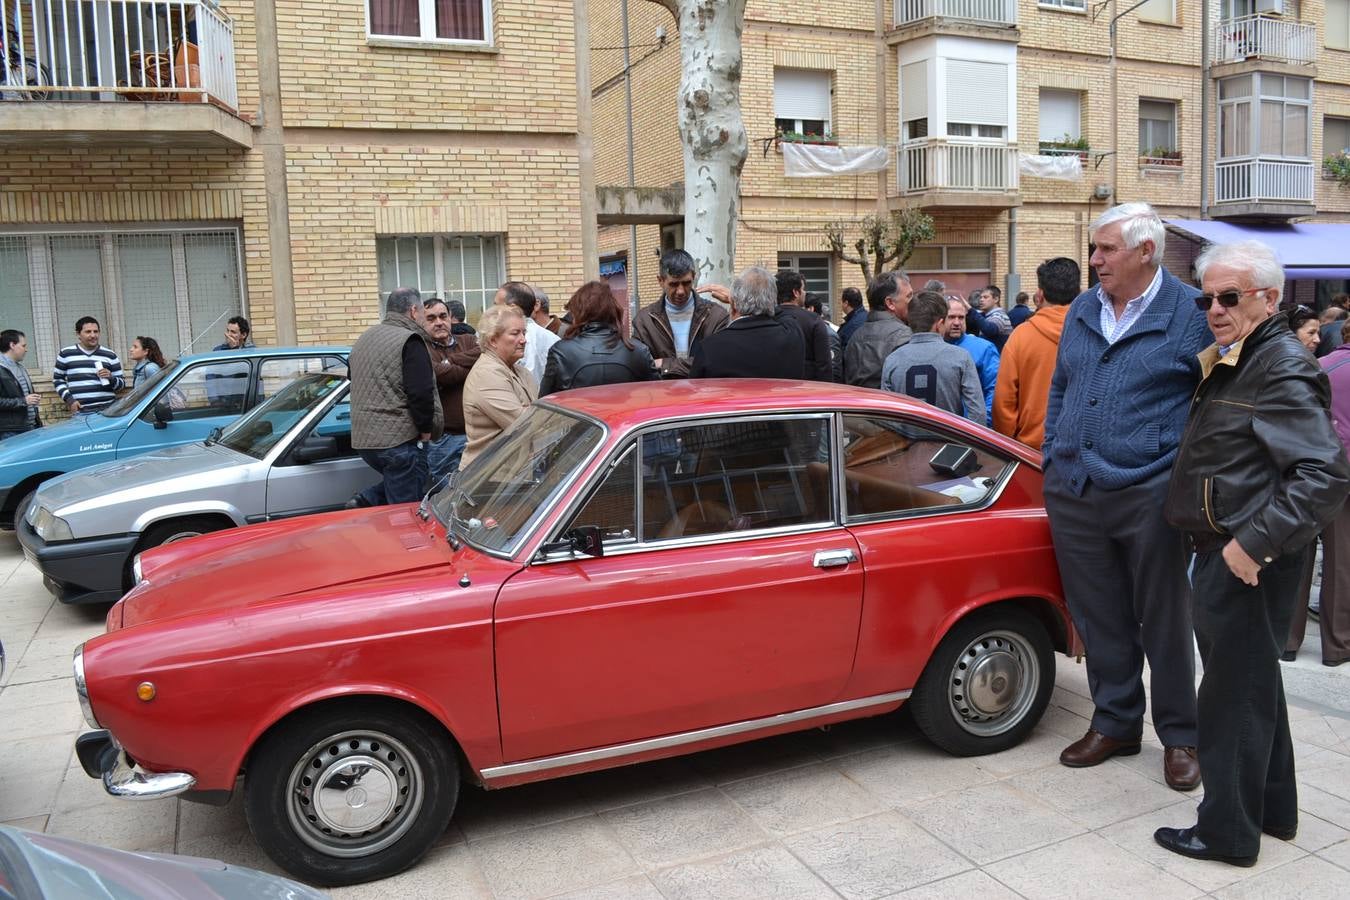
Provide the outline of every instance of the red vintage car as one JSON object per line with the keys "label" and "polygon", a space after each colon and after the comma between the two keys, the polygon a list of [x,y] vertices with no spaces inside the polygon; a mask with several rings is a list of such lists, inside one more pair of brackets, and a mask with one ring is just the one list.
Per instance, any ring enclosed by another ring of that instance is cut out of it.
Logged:
{"label": "red vintage car", "polygon": [[921,403],[877,391],[808,383],[710,380],[594,388],[558,394],[537,403],[449,488],[423,503],[260,524],[147,551],[138,561],[135,587],[109,611],[107,632],[76,651],[77,687],[91,727],[77,742],[83,767],[116,795],[226,801],[242,775],[247,817],[258,842],[278,864],[307,882],[330,885],[380,878],[411,865],[441,836],[452,814],[462,778],[493,788],[649,760],[891,711],[907,701],[924,734],[957,755],[997,752],[1021,742],[1045,710],[1054,680],[1054,650],[1076,650],[1042,506],[1038,455],[1015,442]]}

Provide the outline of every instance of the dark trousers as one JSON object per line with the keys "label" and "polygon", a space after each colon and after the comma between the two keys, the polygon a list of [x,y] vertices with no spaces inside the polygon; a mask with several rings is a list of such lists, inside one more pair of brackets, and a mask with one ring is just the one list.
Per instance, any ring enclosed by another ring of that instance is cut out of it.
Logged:
{"label": "dark trousers", "polygon": [[358,451],[364,461],[383,476],[382,482],[363,489],[360,494],[368,504],[374,506],[419,501],[424,493],[429,473],[427,451],[418,447],[415,439],[391,448],[376,450],[365,449]]}
{"label": "dark trousers", "polygon": [[1169,477],[1167,472],[1125,489],[1108,491],[1089,484],[1080,497],[1068,490],[1051,466],[1046,475],[1043,493],[1060,573],[1072,617],[1085,646],[1087,674],[1095,708],[1091,728],[1116,740],[1135,740],[1141,735],[1146,705],[1142,676],[1145,656],[1150,666],[1154,725],[1164,746],[1196,746],[1196,713],[1194,683],[1194,650],[1184,538],[1162,518]]}
{"label": "dark trousers", "polygon": [[[1350,501],[1347,501],[1333,520],[1322,533],[1323,549],[1323,564],[1319,614],[1319,628],[1321,636],[1321,657],[1323,662],[1331,664],[1350,660]],[[1310,589],[1312,556],[1311,551],[1307,565],[1309,588],[1300,586],[1301,601],[1293,611],[1289,638],[1285,650],[1296,651],[1302,646],[1305,635],[1307,615],[1307,601]]]}
{"label": "dark trousers", "polygon": [[1222,855],[1249,856],[1258,854],[1262,827],[1289,829],[1297,824],[1297,798],[1293,750],[1279,662],[1308,548],[1301,552],[1283,555],[1261,570],[1256,588],[1244,584],[1230,572],[1219,551],[1197,554],[1193,575],[1195,628],[1204,669],[1198,696],[1199,730],[1198,756],[1205,792],[1198,811],[1198,835]]}

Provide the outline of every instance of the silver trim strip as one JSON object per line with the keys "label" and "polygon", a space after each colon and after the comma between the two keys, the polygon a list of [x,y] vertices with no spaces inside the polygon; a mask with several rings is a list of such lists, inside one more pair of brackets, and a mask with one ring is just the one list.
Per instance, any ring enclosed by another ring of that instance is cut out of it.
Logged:
{"label": "silver trim strip", "polygon": [[93,712],[91,701],[88,692],[83,662],[83,643],[76,647],[73,658],[74,681],[80,707],[86,722],[93,728],[98,729],[102,728]]}
{"label": "silver trim strip", "polygon": [[785,725],[825,716],[899,702],[909,698],[912,693],[909,689],[895,692],[850,700],[802,710],[665,736],[492,767],[481,770],[480,775],[485,782],[552,769],[567,767],[673,747]]}

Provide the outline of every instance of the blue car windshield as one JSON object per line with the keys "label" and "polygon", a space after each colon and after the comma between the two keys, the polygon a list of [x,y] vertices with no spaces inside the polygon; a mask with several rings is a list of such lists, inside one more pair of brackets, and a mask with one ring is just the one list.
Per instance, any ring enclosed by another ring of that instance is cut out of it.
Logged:
{"label": "blue car windshield", "polygon": [[156,373],[133,390],[123,395],[109,406],[99,411],[100,415],[112,418],[120,417],[133,411],[144,398],[157,392],[162,384],[172,375],[180,365],[180,361],[176,359],[169,362]]}
{"label": "blue car windshield", "polygon": [[330,395],[346,383],[346,376],[334,373],[314,373],[301,376],[247,414],[238,419],[223,431],[217,442],[224,447],[260,460],[304,418]]}

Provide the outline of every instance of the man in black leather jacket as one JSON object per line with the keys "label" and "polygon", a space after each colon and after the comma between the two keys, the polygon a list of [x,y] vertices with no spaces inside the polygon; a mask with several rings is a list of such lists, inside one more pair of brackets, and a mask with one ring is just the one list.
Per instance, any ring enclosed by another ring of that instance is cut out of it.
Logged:
{"label": "man in black leather jacket", "polygon": [[1210,246],[1195,263],[1205,293],[1197,298],[1217,342],[1200,354],[1202,380],[1195,394],[1164,508],[1168,521],[1186,533],[1196,553],[1193,572],[1193,619],[1205,672],[1198,692],[1199,762],[1205,791],[1195,827],[1157,829],[1154,839],[1168,850],[1187,856],[1249,867],[1256,862],[1262,832],[1285,841],[1295,838],[1298,814],[1293,752],[1279,664],[1310,543],[1339,510],[1350,488],[1350,467],[1329,415],[1330,387],[1319,366],[1288,328],[1286,315],[1276,312],[1285,275],[1272,250],[1257,241]]}

